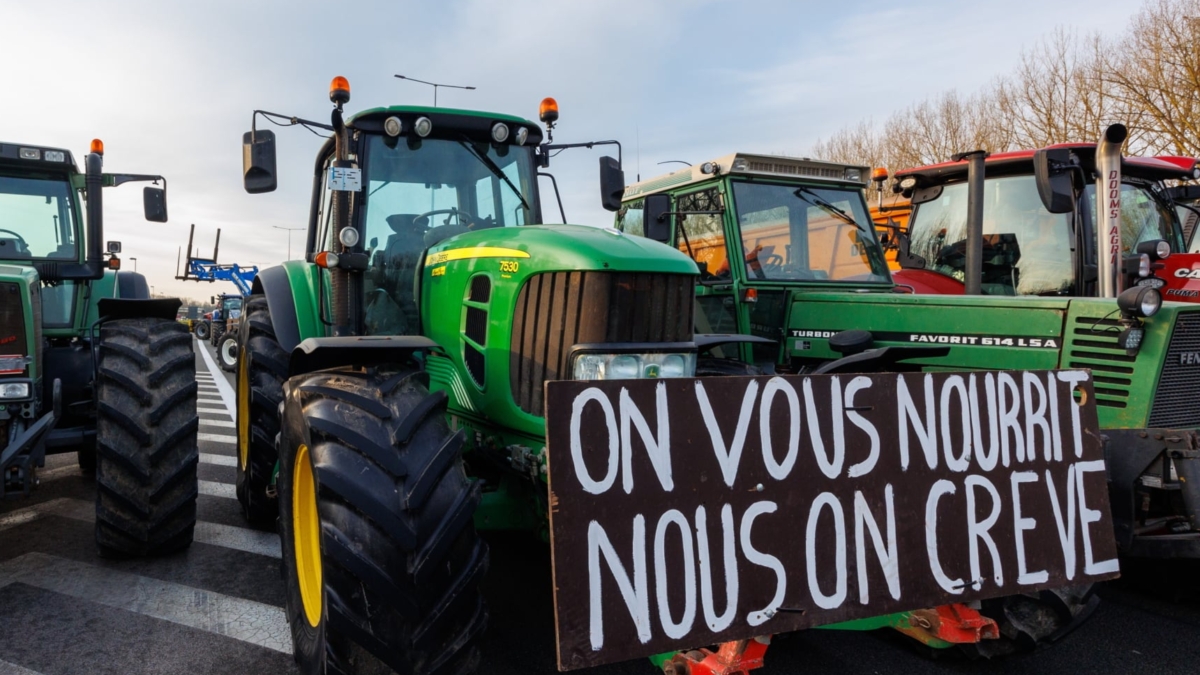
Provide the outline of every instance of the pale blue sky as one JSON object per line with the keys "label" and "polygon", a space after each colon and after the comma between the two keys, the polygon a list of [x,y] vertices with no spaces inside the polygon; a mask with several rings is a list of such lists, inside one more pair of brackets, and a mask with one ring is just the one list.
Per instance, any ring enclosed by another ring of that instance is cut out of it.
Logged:
{"label": "pale blue sky", "polygon": [[[106,191],[108,238],[119,239],[157,290],[202,297],[233,286],[187,284],[170,279],[191,222],[206,250],[221,226],[223,262],[274,264],[286,257],[287,234],[270,226],[303,227],[307,221],[312,162],[321,140],[300,129],[278,130],[280,190],[264,196],[242,192],[240,141],[254,107],[323,121],[328,115],[327,82],[340,73],[351,80],[350,111],[387,104],[431,104],[432,89],[394,79],[393,74],[478,87],[474,92],[439,89],[439,104],[535,117],[541,97],[556,96],[563,112],[555,140],[569,142],[615,138],[623,143],[628,181],[673,169],[656,162],[679,159],[696,162],[736,151],[806,154],[817,139],[866,118],[878,119],[950,87],[969,93],[1012,69],[1024,49],[1059,26],[1119,35],[1140,4],[1132,0],[1008,0],[1002,3],[931,2],[744,2],[625,0],[545,2],[522,1],[358,2],[54,2],[0,1],[0,24],[9,28],[0,44],[1,140],[68,147],[81,158],[93,136],[105,140],[107,170],[164,174],[169,180],[170,223],[150,225],[141,219],[137,185]],[[553,164],[570,222],[607,226],[612,216],[599,207],[596,151],[563,153]],[[302,232],[293,234],[293,256],[298,258]]]}

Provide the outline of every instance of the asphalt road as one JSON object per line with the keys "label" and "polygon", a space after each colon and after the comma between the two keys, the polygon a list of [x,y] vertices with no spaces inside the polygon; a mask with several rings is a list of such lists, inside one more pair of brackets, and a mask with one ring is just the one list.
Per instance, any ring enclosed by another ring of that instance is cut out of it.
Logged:
{"label": "asphalt road", "polygon": [[[199,353],[201,347],[212,357],[211,347],[197,341],[197,368],[200,393],[201,493],[196,541],[186,552],[158,559],[114,561],[98,558],[93,543],[94,482],[79,473],[74,454],[51,456],[33,497],[0,502],[0,674],[38,674],[295,673],[283,609],[284,592],[279,573],[278,536],[246,529],[234,495],[235,465],[233,381]],[[888,631],[865,633],[814,630],[775,638],[762,674],[779,673],[1194,673],[1200,671],[1200,594],[1196,593],[1200,562],[1139,566],[1124,562],[1124,579],[1101,587],[1102,605],[1085,625],[1049,649],[1002,660],[972,661],[951,652],[930,660],[906,638]],[[485,590],[492,618],[484,640],[482,674],[497,675],[555,672],[554,631],[548,547],[524,536],[489,536],[492,562]],[[651,675],[656,671],[644,660],[585,671],[594,674]]]}

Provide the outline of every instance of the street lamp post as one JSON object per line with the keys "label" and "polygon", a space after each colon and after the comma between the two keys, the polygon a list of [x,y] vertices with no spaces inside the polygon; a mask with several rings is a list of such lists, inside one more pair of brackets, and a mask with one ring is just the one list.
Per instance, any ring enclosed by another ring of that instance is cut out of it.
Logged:
{"label": "street lamp post", "polygon": [[398,74],[394,76],[399,79],[425,84],[433,87],[434,91],[434,107],[437,107],[437,91],[438,87],[453,88],[467,90],[475,90],[475,86],[468,86],[434,83],[413,78]]}
{"label": "street lamp post", "polygon": [[284,230],[288,232],[288,260],[291,260],[291,232],[304,230],[307,228],[288,228],[280,226],[271,226],[276,229]]}
{"label": "street lamp post", "polygon": [[137,262],[138,258],[136,257],[130,257],[130,260],[133,262],[134,266],[134,271],[136,274],[137,270]]}

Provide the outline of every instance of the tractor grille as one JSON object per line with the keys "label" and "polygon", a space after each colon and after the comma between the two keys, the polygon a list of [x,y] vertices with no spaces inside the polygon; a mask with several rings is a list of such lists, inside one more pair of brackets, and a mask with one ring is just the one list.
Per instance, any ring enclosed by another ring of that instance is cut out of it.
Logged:
{"label": "tractor grille", "polygon": [[[0,283],[0,355],[7,356],[28,356],[28,347],[25,335],[25,329],[21,285],[16,283]],[[39,307],[35,301],[34,308]]]}
{"label": "tractor grille", "polygon": [[1197,394],[1196,384],[1200,369],[1200,365],[1195,363],[1195,355],[1200,353],[1200,313],[1180,313],[1177,317],[1160,375],[1151,410],[1149,427],[1200,427],[1200,398]]}
{"label": "tractor grille", "polygon": [[1093,374],[1094,389],[1098,406],[1125,408],[1128,402],[1129,391],[1134,375],[1136,357],[1129,356],[1116,344],[1122,327],[1118,321],[1076,316],[1067,355],[1067,363],[1070,368],[1090,369]]}
{"label": "tractor grille", "polygon": [[510,383],[514,399],[522,410],[540,417],[543,413],[543,383],[548,380],[568,379],[570,375],[569,353],[573,345],[591,343],[647,343],[692,341],[694,277],[687,275],[587,271],[546,273],[532,276],[521,289],[516,303],[511,339]]}

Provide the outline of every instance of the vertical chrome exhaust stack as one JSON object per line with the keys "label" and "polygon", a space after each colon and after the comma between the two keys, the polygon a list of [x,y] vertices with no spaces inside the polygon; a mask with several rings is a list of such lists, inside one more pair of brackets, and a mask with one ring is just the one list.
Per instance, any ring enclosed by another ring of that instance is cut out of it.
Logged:
{"label": "vertical chrome exhaust stack", "polygon": [[1097,297],[1116,297],[1122,289],[1121,261],[1122,257],[1120,210],[1121,170],[1121,147],[1128,135],[1127,128],[1121,124],[1114,124],[1106,128],[1096,150],[1096,222],[1098,282]]}

